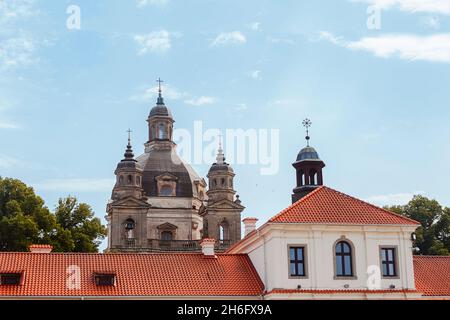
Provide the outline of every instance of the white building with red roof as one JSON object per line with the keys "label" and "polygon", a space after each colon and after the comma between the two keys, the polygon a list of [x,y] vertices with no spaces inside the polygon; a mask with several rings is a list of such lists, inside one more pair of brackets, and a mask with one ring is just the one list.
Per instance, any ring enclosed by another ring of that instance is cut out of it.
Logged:
{"label": "white building with red roof", "polygon": [[51,253],[51,247],[43,245],[31,246],[29,253],[0,252],[0,299],[163,299],[397,299],[450,299],[450,257],[413,256],[413,241],[418,222],[377,207],[323,185],[322,169],[326,166],[310,145],[301,150],[294,165],[297,173],[297,185],[292,194],[293,204],[256,229],[257,218],[244,218],[245,237],[221,254],[216,251],[215,240],[207,238],[201,241],[201,252],[168,252],[86,254],[68,253]]}

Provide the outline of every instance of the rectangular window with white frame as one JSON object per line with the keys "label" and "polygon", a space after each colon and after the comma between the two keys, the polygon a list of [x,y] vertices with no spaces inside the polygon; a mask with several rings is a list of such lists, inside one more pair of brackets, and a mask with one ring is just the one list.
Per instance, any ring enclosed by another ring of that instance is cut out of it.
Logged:
{"label": "rectangular window with white frame", "polygon": [[395,247],[381,247],[380,249],[381,271],[382,277],[387,278],[393,278],[398,277],[397,254],[397,248]]}
{"label": "rectangular window with white frame", "polygon": [[306,278],[307,276],[306,249],[306,245],[291,245],[288,247],[289,263],[289,278]]}

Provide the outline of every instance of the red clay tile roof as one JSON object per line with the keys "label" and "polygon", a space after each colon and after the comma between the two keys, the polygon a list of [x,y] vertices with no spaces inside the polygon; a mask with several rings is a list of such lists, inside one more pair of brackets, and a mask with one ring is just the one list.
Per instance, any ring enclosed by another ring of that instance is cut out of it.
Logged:
{"label": "red clay tile roof", "polygon": [[[7,273],[24,272],[23,285],[0,285],[0,296],[155,296],[255,296],[262,295],[264,286],[247,255],[236,255],[218,254],[216,259],[206,258],[201,254],[95,254],[31,253],[0,253],[0,273]],[[70,289],[65,285],[70,277],[68,266],[79,266],[81,283],[80,289]],[[93,277],[95,273],[116,274],[116,286],[96,286]]]}
{"label": "red clay tile roof", "polygon": [[450,256],[414,256],[414,269],[416,289],[423,293],[424,296],[450,296]]}
{"label": "red clay tile roof", "polygon": [[272,223],[316,223],[356,225],[420,225],[417,221],[401,216],[332,189],[325,186],[321,186],[304,197],[269,220]]}

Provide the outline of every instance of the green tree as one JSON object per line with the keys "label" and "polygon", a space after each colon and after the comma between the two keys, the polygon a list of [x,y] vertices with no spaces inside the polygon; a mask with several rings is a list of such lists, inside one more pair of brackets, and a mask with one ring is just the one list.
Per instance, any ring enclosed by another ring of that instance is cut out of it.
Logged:
{"label": "green tree", "polygon": [[[27,251],[30,244],[49,244],[53,246],[53,250],[57,252],[92,252],[98,250],[98,245],[100,241],[106,234],[105,229],[101,224],[99,219],[88,217],[86,225],[79,228],[78,226],[72,229],[65,227],[59,223],[56,215],[51,212],[45,205],[43,199],[36,195],[33,189],[17,179],[3,178],[0,177],[0,251]],[[79,207],[91,209],[85,204],[80,204]],[[80,239],[84,239],[84,245],[79,245]],[[86,231],[86,235],[82,234]],[[93,215],[92,211],[89,212]]]}
{"label": "green tree", "polygon": [[450,251],[450,208],[444,208],[436,201],[420,195],[416,195],[409,203],[403,206],[398,206],[386,207],[389,210],[420,222],[421,226],[417,229],[416,234],[417,239],[415,243],[416,246],[419,250],[418,254],[427,255],[449,255]]}
{"label": "green tree", "polygon": [[68,196],[70,197],[59,200],[55,213],[58,224],[65,230],[70,231],[72,239],[74,243],[74,251],[79,252],[97,252],[102,239],[104,239],[107,233],[106,228],[101,223],[100,219],[96,218],[93,211],[90,206],[84,203],[78,203],[77,198]]}

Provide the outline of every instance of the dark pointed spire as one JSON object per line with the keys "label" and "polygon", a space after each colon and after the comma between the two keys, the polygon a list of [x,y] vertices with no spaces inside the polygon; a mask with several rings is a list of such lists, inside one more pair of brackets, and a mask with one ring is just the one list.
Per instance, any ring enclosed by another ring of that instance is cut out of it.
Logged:
{"label": "dark pointed spire", "polygon": [[157,105],[164,105],[164,100],[162,96],[162,87],[161,85],[164,81],[159,78],[156,80],[158,83],[158,94]]}
{"label": "dark pointed spire", "polygon": [[305,138],[307,142],[307,147],[311,146],[309,144],[310,139],[309,132],[309,128],[311,127],[312,123],[310,119],[306,118],[302,123],[303,125],[306,129],[306,136]]}
{"label": "dark pointed spire", "polygon": [[128,130],[128,143],[126,151],[124,155],[125,159],[123,160],[134,160],[134,155],[131,144],[131,132],[132,132],[129,128]]}

